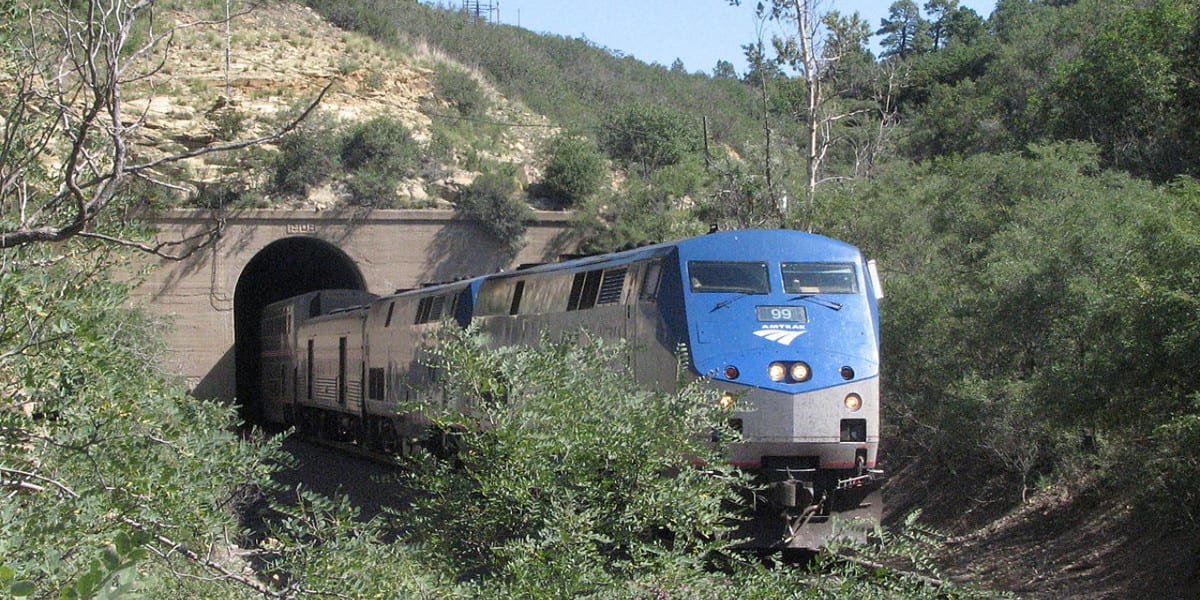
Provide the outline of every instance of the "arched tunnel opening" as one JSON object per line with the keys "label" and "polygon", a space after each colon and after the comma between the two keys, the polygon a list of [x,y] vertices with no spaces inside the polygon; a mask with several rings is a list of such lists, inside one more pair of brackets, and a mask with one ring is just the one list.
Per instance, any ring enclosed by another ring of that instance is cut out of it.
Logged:
{"label": "arched tunnel opening", "polygon": [[234,295],[236,397],[242,419],[252,423],[261,423],[261,410],[258,402],[260,371],[259,361],[260,347],[259,341],[260,317],[263,307],[280,300],[312,291],[327,289],[367,289],[361,272],[350,257],[334,245],[318,239],[303,237],[293,237],[275,241],[256,254],[245,266],[237,282]]}

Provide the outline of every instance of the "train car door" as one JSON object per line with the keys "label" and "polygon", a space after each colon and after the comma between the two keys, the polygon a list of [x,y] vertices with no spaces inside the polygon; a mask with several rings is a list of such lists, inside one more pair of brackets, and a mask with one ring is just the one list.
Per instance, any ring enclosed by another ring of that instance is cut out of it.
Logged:
{"label": "train car door", "polygon": [[339,337],[338,358],[337,393],[336,397],[338,405],[344,407],[347,402],[347,380],[346,376],[347,358],[347,337]]}

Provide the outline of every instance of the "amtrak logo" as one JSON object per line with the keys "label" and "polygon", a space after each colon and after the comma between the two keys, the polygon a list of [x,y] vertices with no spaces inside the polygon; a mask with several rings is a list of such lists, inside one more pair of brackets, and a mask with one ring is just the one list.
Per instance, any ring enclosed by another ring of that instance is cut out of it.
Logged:
{"label": "amtrak logo", "polygon": [[791,344],[802,335],[807,332],[803,329],[797,330],[788,330],[763,328],[754,332],[754,334],[760,337],[786,346]]}

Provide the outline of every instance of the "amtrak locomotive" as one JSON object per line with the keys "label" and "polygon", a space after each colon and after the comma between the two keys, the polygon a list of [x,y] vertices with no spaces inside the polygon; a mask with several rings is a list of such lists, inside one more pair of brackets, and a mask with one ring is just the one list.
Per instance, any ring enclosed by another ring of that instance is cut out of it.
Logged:
{"label": "amtrak locomotive", "polygon": [[262,403],[267,419],[391,452],[406,452],[412,443],[432,444],[423,415],[397,411],[434,386],[426,353],[436,329],[448,322],[475,326],[498,346],[537,344],[543,335],[581,331],[628,343],[632,372],[640,386],[669,392],[698,377],[721,390],[721,402],[731,409],[732,424],[745,438],[731,449],[731,462],[755,474],[762,484],[752,496],[758,515],[743,532],[761,547],[816,548],[834,534],[836,523],[856,520],[870,524],[879,520],[879,316],[880,285],[874,266],[854,246],[822,236],[794,231],[745,230],[720,233],[433,286],[382,297],[343,289],[314,292],[268,305],[262,315]]}

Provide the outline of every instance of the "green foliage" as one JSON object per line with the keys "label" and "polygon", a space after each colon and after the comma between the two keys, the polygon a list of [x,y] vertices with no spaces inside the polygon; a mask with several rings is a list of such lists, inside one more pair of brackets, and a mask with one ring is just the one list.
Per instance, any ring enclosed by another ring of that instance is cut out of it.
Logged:
{"label": "green foliage", "polygon": [[209,184],[202,184],[198,186],[198,193],[187,202],[187,206],[192,207],[213,209],[220,208],[270,208],[261,191],[243,182],[233,181],[220,181]]}
{"label": "green foliage", "polygon": [[884,49],[883,57],[894,56],[902,60],[927,51],[932,44],[929,34],[930,23],[922,17],[917,3],[913,0],[898,0],[891,4],[888,17],[882,20],[881,27],[877,33],[884,36],[881,45]]}
{"label": "green foliage", "polygon": [[[1146,433],[1193,412],[1190,396],[1200,387],[1196,298],[1200,297],[1200,246],[1196,186],[1188,181],[1163,190],[1115,173],[1100,171],[1096,149],[1079,144],[1033,148],[1029,154],[985,155],[896,170],[846,196],[821,196],[816,230],[862,244],[870,255],[881,257],[886,298],[883,338],[890,403],[884,406],[893,429],[887,434],[895,452],[926,454],[945,464],[980,465],[1010,475],[1013,502],[1039,477],[1076,476],[1086,463],[1109,475],[1143,476],[1121,466],[1173,451],[1144,441]],[[1139,460],[1097,453],[1098,439],[1133,449]],[[1153,411],[1144,410],[1147,397],[1155,398]]]}
{"label": "green foliage", "polygon": [[549,141],[546,150],[549,160],[538,192],[566,207],[570,207],[586,197],[598,191],[608,173],[606,160],[594,142],[586,138],[569,135],[560,135]]}
{"label": "green foliage", "polygon": [[339,156],[347,174],[347,184],[351,191],[354,202],[360,205],[386,207],[396,197],[396,187],[402,179],[415,175],[420,168],[421,149],[406,126],[390,116],[383,115],[351,126],[342,137]]}
{"label": "green foliage", "polygon": [[631,180],[622,190],[602,193],[588,199],[581,210],[575,212],[573,225],[582,239],[581,250],[585,252],[607,252],[702,234],[708,230],[709,226],[696,220],[689,209],[681,205],[681,199],[647,181]]}
{"label": "green foliage", "polygon": [[1192,396],[1192,406],[1190,411],[1172,417],[1154,429],[1151,443],[1135,452],[1123,453],[1122,459],[1140,461],[1134,464],[1145,464],[1146,468],[1144,472],[1150,475],[1152,484],[1140,488],[1137,496],[1142,506],[1153,514],[1160,515],[1160,520],[1178,527],[1200,527],[1200,393]]}
{"label": "green foliage", "polygon": [[451,105],[461,116],[470,117],[483,115],[487,110],[489,102],[484,90],[477,80],[470,74],[458,68],[444,67],[435,72],[433,83],[436,94]]}
{"label": "green foliage", "polygon": [[780,212],[776,203],[772,199],[763,173],[750,171],[758,160],[740,161],[724,160],[716,163],[717,182],[713,191],[699,203],[694,213],[701,222],[718,225],[722,229],[729,229],[780,226]]}
{"label": "green foliage", "polygon": [[341,170],[340,151],[340,142],[335,123],[319,115],[308,120],[296,130],[284,136],[278,144],[279,151],[274,166],[273,185],[276,190],[289,194],[304,194],[310,187],[328,180]]}
{"label": "green foliage", "polygon": [[528,223],[533,220],[532,210],[518,193],[520,186],[513,172],[502,168],[479,175],[473,183],[462,192],[456,208],[464,217],[478,221],[481,226],[501,243],[510,256],[514,256],[525,244],[524,236]]}
{"label": "green foliage", "polygon": [[[0,503],[0,551],[14,594],[40,597],[204,597],[240,595],[239,583],[218,579],[208,565],[188,558],[185,550],[225,544],[225,532],[237,530],[236,519],[229,506],[237,485],[264,480],[274,449],[240,440],[231,430],[237,420],[232,407],[189,397],[155,362],[161,347],[150,320],[126,306],[128,285],[110,282],[116,270],[132,272],[122,254],[75,239],[59,247],[39,246],[5,251],[0,257],[0,374],[0,466],[5,493]],[[237,573],[241,570],[232,557],[223,565]],[[168,596],[154,594],[164,586],[173,592]]]}
{"label": "green foliage", "polygon": [[394,172],[399,176],[407,176],[415,172],[418,156],[418,148],[407,127],[390,116],[382,115],[352,126],[347,130],[341,142],[340,157],[345,168],[351,172],[365,169]]}
{"label": "green foliage", "polygon": [[[274,582],[278,591],[306,599],[338,594],[352,598],[471,598],[451,579],[452,567],[422,548],[397,541],[396,529],[379,518],[364,522],[358,509],[344,496],[328,498],[300,488],[288,502],[276,504],[276,518],[269,520],[260,545],[262,562],[260,572]],[[397,527],[406,527],[409,519],[405,518]]]}
{"label": "green foliage", "polygon": [[1158,0],[1145,9],[1129,10],[1104,24],[1096,35],[1087,40],[1076,57],[1061,68],[1050,87],[1052,128],[1059,137],[1096,140],[1112,165],[1162,180],[1179,173],[1200,173],[1200,135],[1194,126],[1200,122],[1194,115],[1200,104],[1200,85],[1195,76],[1194,61],[1200,33],[1200,12],[1194,2],[1179,0]]}
{"label": "green foliage", "polygon": [[249,123],[250,115],[231,104],[224,104],[211,111],[207,115],[215,139],[221,141],[233,141],[246,132]]}
{"label": "green foliage", "polygon": [[[366,33],[382,43],[405,46],[421,40],[480,73],[507,98],[517,100],[537,114],[545,115],[570,131],[592,130],[609,107],[627,103],[667,103],[688,114],[707,115],[716,126],[712,132],[719,142],[740,147],[759,130],[752,112],[754,97],[748,87],[733,79],[716,81],[701,75],[674,73],[664,66],[644,64],[613,50],[597,46],[588,40],[538,34],[522,28],[500,24],[480,25],[469,23],[457,9],[432,7],[425,3],[376,0],[310,0],[306,3],[341,25]],[[375,25],[375,21],[387,21],[388,28]]]}
{"label": "green foliage", "polygon": [[607,114],[598,134],[601,146],[611,158],[635,167],[645,176],[658,169],[679,163],[689,156],[697,154],[702,148],[699,123],[680,112],[663,106],[626,104],[614,109]]}
{"label": "green foliage", "polygon": [[[735,500],[733,484],[740,478],[719,468],[719,450],[708,442],[710,430],[726,428],[713,393],[694,389],[676,396],[629,390],[627,372],[620,368],[621,349],[591,339],[555,341],[546,338],[539,347],[488,351],[479,337],[448,340],[437,366],[447,372],[488,374],[449,382],[448,396],[467,401],[473,410],[468,414],[450,412],[437,418],[444,430],[456,430],[456,466],[424,462],[418,465],[417,485],[428,493],[414,504],[419,538],[438,548],[438,555],[451,556],[462,571],[496,577],[505,596],[568,597],[614,586],[632,574],[682,563],[698,569],[706,550],[722,546],[726,504]],[[702,470],[690,466],[698,460],[715,466]]]}
{"label": "green foliage", "polygon": [[16,0],[0,0],[0,49],[4,49],[5,61],[10,57],[6,55],[14,48],[13,39],[15,34],[13,25],[18,21],[19,9]]}

